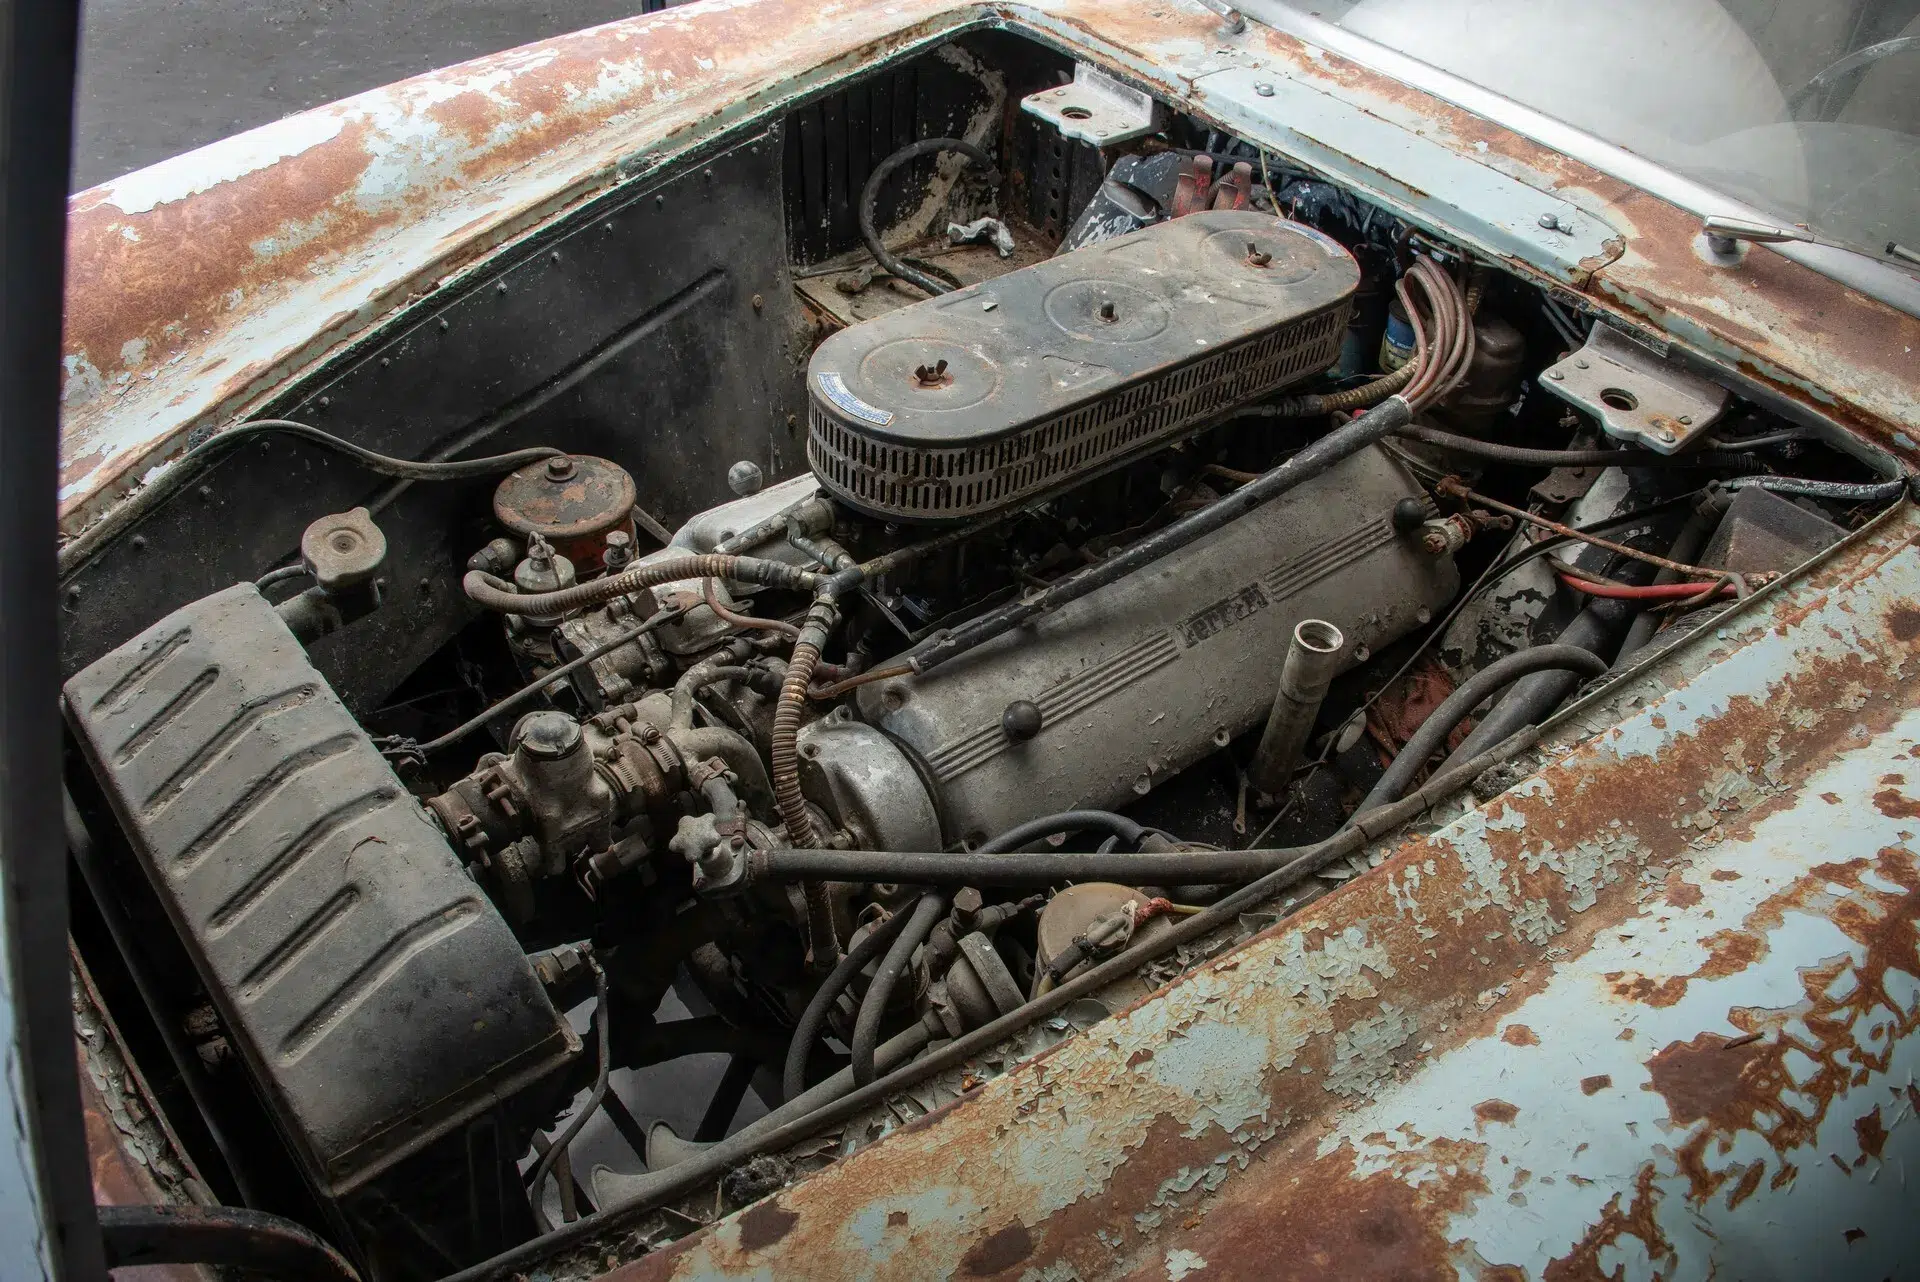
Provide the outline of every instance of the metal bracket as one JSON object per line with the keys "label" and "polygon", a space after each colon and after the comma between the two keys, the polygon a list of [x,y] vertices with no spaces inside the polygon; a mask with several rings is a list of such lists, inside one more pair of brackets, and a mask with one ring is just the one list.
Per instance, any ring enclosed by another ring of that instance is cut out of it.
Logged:
{"label": "metal bracket", "polygon": [[1606,434],[1664,454],[1680,453],[1722,415],[1730,398],[1727,389],[1651,352],[1604,324],[1594,325],[1584,346],[1543,371],[1540,386],[1595,416]]}
{"label": "metal bracket", "polygon": [[1022,110],[1052,124],[1065,138],[1083,141],[1102,148],[1153,134],[1159,127],[1159,107],[1149,94],[1132,88],[1086,64],[1077,62],[1072,83],[1029,95],[1021,101]]}

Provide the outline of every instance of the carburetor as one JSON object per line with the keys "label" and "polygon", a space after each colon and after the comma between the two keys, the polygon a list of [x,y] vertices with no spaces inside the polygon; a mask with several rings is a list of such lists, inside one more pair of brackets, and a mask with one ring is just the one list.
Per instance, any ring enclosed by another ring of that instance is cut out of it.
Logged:
{"label": "carburetor", "polygon": [[[771,790],[758,755],[746,738],[724,727],[693,727],[640,704],[621,704],[581,720],[556,709],[534,711],[521,718],[509,735],[510,752],[484,754],[472,772],[426,802],[429,811],[495,890],[502,912],[516,923],[533,916],[533,882],[571,873],[590,896],[609,880],[643,864],[662,845],[690,862],[697,881],[715,846],[779,845],[778,833],[752,816],[771,812]],[[697,793],[705,813],[686,815],[676,804],[678,797]]]}

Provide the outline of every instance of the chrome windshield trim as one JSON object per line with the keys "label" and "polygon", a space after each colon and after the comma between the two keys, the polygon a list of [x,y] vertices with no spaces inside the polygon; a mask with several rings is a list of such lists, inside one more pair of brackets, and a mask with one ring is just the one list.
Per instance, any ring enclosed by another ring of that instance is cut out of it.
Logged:
{"label": "chrome windshield trim", "polygon": [[[1237,8],[1262,24],[1378,72],[1484,118],[1702,217],[1718,215],[1770,222],[1780,216],[1714,190],[1672,170],[1504,96],[1278,0],[1243,0]],[[1920,280],[1896,267],[1853,250],[1822,244],[1780,243],[1767,248],[1906,314],[1920,317]]]}

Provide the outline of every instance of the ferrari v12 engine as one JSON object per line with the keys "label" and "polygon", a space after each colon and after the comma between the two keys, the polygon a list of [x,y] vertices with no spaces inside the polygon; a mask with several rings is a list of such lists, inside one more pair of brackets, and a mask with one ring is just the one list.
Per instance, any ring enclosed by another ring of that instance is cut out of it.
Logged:
{"label": "ferrari v12 engine", "polygon": [[[1129,804],[1262,721],[1297,627],[1312,619],[1337,670],[1425,623],[1459,586],[1449,549],[1413,536],[1434,510],[1403,463],[1376,446],[1351,454],[1300,487],[935,667],[921,660],[944,637],[1228,495],[1313,436],[1263,423],[1239,432],[1235,467],[1222,443],[1191,444],[1241,407],[1324,371],[1338,355],[1360,273],[1345,249],[1316,231],[1260,213],[1224,210],[1193,215],[920,302],[832,335],[811,358],[809,452],[813,473],[694,517],[660,550],[635,558],[634,483],[615,461],[554,453],[517,470],[493,495],[497,535],[471,558],[463,585],[524,688],[429,743],[372,742],[310,665],[300,643],[380,606],[382,537],[363,511],[318,523],[304,566],[317,585],[275,608],[250,584],[187,605],[70,680],[66,711],[98,785],[307,1181],[323,1198],[344,1198],[499,1104],[538,1095],[505,1130],[525,1137],[593,1073],[553,998],[583,997],[576,941],[591,935],[618,1005],[640,1026],[684,965],[719,1009],[798,1022],[837,956],[904,904],[886,878],[740,888],[741,856],[779,850],[938,851],[977,846],[1047,812]],[[974,1025],[1032,981],[1031,960],[1001,976],[977,939],[960,950],[994,1002],[934,996],[928,1036]],[[977,920],[1031,919],[1035,905],[1014,903]]]}

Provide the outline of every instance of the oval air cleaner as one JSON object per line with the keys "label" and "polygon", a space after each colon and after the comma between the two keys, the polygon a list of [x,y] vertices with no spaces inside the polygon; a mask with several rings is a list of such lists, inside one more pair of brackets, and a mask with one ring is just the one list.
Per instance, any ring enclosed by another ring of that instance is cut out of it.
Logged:
{"label": "oval air cleaner", "polygon": [[1361,273],[1344,247],[1310,228],[1253,211],[1209,211],[1162,223],[900,309],[832,335],[816,349],[810,364],[809,463],[826,490],[858,510],[884,519],[927,522],[968,519],[1054,492],[1217,421],[1229,412],[1319,372],[1335,362]]}

